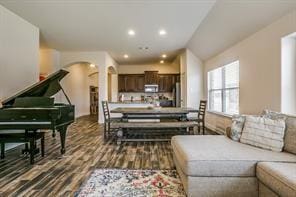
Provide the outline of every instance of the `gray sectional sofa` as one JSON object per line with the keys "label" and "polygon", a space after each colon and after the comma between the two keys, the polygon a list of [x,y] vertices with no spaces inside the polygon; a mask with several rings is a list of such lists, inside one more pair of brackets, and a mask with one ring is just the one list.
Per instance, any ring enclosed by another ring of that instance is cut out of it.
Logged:
{"label": "gray sectional sofa", "polygon": [[289,116],[286,122],[285,146],[283,152],[275,152],[240,143],[232,140],[226,136],[215,136],[211,135],[199,136],[174,136],[171,140],[175,165],[183,183],[187,195],[191,197],[200,196],[260,196],[264,197],[277,196],[296,196],[296,118]]}

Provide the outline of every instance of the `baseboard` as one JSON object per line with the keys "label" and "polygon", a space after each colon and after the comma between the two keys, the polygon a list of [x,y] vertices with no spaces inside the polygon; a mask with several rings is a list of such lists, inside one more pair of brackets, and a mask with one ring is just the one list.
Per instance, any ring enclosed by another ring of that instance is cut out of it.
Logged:
{"label": "baseboard", "polygon": [[224,135],[225,133],[225,131],[223,129],[219,128],[218,128],[215,126],[208,123],[205,123],[206,128],[218,134]]}

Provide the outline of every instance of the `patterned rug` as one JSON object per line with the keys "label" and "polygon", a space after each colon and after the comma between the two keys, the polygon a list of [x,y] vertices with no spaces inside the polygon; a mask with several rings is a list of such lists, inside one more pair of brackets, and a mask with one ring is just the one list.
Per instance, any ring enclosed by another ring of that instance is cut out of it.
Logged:
{"label": "patterned rug", "polygon": [[131,170],[109,169],[98,169],[93,172],[90,177],[83,185],[80,189],[75,196],[80,197],[92,197],[96,196],[105,197],[184,197],[186,196],[181,182],[179,176],[175,170]]}

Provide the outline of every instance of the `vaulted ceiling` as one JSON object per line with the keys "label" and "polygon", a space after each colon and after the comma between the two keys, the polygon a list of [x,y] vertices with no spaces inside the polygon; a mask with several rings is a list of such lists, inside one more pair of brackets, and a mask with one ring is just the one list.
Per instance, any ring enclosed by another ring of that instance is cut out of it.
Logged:
{"label": "vaulted ceiling", "polygon": [[[296,0],[216,0],[171,0],[67,0],[0,0],[1,4],[33,24],[40,28],[42,46],[56,49],[62,51],[95,51],[99,50],[108,51],[119,64],[135,64],[159,61],[162,54],[168,54],[167,61],[172,60],[182,48],[188,47],[199,57],[204,60],[220,52],[244,38],[257,31],[288,12],[296,8]],[[134,30],[135,36],[128,35],[128,30]],[[166,30],[166,35],[159,35],[160,30]],[[124,58],[124,54],[128,54],[129,58]]]}
{"label": "vaulted ceiling", "polygon": [[[92,51],[101,50],[108,51],[117,62],[123,64],[159,61],[161,54],[166,53],[169,59],[173,58],[180,49],[185,47],[187,42],[209,11],[215,2],[212,0],[203,1],[181,0],[123,0],[40,0],[36,1],[30,0],[0,0],[1,4],[12,11],[30,22],[40,28],[42,39],[42,45],[63,51]],[[131,28],[135,32],[135,36],[129,36],[128,32]],[[168,33],[162,36],[158,35],[160,30],[164,30]],[[128,54],[129,58],[125,59],[123,54]]]}
{"label": "vaulted ceiling", "polygon": [[219,0],[213,7],[207,16],[199,26],[193,36],[188,42],[187,46],[201,59],[205,60],[219,53],[268,25],[277,19],[287,14],[296,8],[296,0]]}

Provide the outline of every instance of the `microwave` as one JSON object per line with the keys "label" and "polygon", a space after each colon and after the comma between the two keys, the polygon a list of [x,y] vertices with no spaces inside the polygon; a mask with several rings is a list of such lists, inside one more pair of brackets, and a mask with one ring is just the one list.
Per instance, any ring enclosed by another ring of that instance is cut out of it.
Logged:
{"label": "microwave", "polygon": [[157,93],[158,91],[158,85],[145,85],[144,89],[145,91],[145,93]]}

